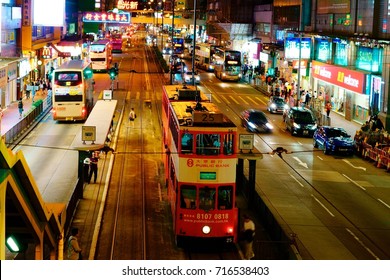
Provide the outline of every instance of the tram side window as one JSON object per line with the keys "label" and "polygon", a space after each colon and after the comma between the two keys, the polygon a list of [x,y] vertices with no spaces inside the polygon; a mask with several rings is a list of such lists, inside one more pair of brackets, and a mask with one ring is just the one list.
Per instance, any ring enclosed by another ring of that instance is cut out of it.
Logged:
{"label": "tram side window", "polygon": [[196,137],[196,154],[199,155],[218,155],[220,151],[221,142],[220,141],[220,135],[216,134],[198,134]]}
{"label": "tram side window", "polygon": [[218,208],[219,210],[223,210],[232,209],[232,205],[233,203],[232,199],[233,197],[232,195],[233,191],[233,187],[231,186],[223,186],[218,188]]}
{"label": "tram side window", "polygon": [[181,201],[180,203],[180,207],[186,209],[195,209],[196,207],[196,187],[194,186],[183,185],[180,189],[180,197]]}
{"label": "tram side window", "polygon": [[227,134],[222,137],[224,137],[223,144],[223,153],[226,155],[232,155],[234,152],[234,145],[235,141],[234,136],[233,134]]}
{"label": "tram side window", "polygon": [[193,147],[193,135],[190,133],[183,133],[181,139],[181,152],[184,153],[192,153]]}
{"label": "tram side window", "polygon": [[215,196],[216,192],[215,188],[205,187],[199,189],[199,207],[200,209],[208,211],[208,210],[215,209]]}

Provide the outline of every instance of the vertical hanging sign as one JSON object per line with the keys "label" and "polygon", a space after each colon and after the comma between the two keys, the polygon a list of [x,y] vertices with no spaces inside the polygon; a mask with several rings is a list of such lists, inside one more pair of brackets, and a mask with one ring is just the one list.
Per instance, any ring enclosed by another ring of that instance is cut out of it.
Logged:
{"label": "vertical hanging sign", "polygon": [[31,0],[23,0],[22,13],[22,25],[25,26],[30,26],[31,24]]}

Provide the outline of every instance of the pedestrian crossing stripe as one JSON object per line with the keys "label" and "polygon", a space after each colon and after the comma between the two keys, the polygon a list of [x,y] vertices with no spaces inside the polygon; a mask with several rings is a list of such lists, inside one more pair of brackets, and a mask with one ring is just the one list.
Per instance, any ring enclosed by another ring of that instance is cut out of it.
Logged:
{"label": "pedestrian crossing stripe", "polygon": [[240,98],[245,104],[249,105],[249,104],[243,97],[239,96],[237,97]]}
{"label": "pedestrian crossing stripe", "polygon": [[231,98],[236,104],[240,104],[232,95]]}

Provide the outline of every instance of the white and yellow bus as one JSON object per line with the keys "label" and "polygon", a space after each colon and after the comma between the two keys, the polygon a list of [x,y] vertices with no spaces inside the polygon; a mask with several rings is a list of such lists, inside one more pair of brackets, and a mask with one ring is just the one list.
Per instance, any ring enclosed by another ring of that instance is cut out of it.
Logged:
{"label": "white and yellow bus", "polygon": [[66,121],[86,120],[94,104],[93,99],[94,87],[93,74],[89,63],[83,60],[71,60],[64,63],[58,68],[53,71],[52,91],[53,105],[52,113],[54,120]]}

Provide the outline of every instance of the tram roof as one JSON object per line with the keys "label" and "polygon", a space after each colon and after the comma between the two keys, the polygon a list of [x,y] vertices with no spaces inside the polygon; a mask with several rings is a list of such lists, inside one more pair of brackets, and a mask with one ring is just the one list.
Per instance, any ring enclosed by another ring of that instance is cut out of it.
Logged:
{"label": "tram roof", "polygon": [[181,127],[211,127],[215,128],[215,129],[219,127],[224,128],[235,128],[236,126],[229,118],[220,111],[216,104],[209,102],[201,102],[197,103],[196,101],[185,101],[181,102],[180,101],[176,102],[171,102],[171,106],[177,119],[178,123]]}
{"label": "tram roof", "polygon": [[174,85],[164,85],[165,91],[167,96],[169,100],[176,101],[195,101],[196,99],[196,93],[199,92],[200,96],[200,101],[203,102],[209,102],[210,100],[208,96],[201,91],[198,87],[189,85],[182,86]]}
{"label": "tram roof", "polygon": [[89,126],[96,127],[96,139],[92,145],[91,141],[86,142],[82,141],[82,137],[83,129],[81,128],[79,132],[76,136],[71,146],[72,149],[79,150],[90,151],[99,150],[103,148],[105,144],[111,125],[114,115],[117,103],[117,100],[98,100],[95,105],[88,118],[83,126],[87,127]]}

